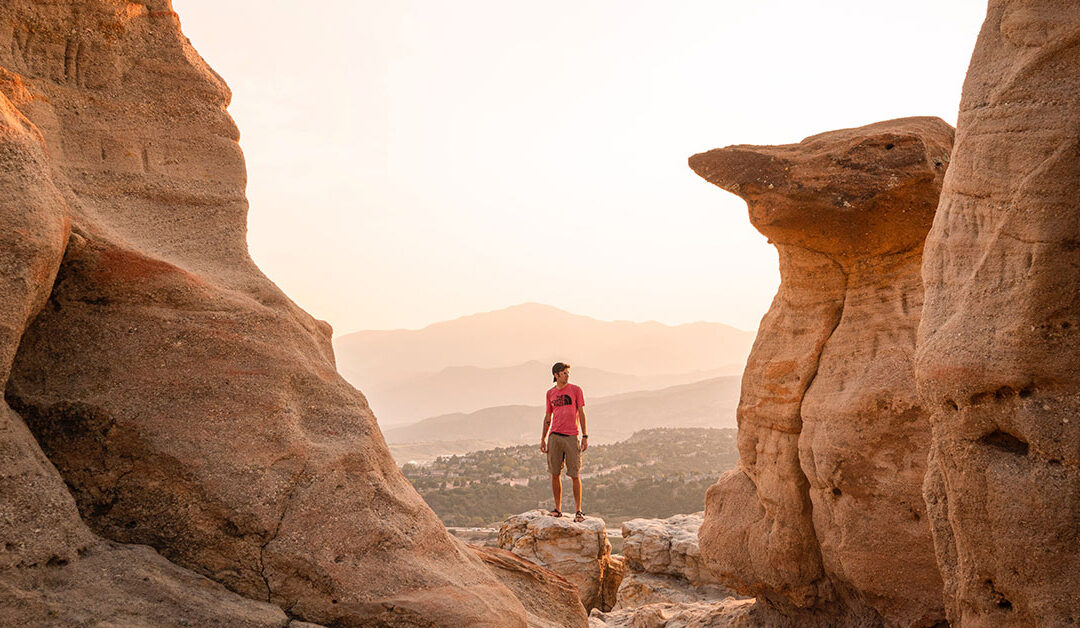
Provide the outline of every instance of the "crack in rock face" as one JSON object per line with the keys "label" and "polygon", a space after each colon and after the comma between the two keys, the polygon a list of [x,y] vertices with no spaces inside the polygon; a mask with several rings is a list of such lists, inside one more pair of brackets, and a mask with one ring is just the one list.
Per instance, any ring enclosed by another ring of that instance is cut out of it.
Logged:
{"label": "crack in rock face", "polygon": [[5,290],[0,330],[6,398],[21,407],[91,529],[115,542],[148,544],[170,560],[254,600],[271,600],[302,620],[341,625],[526,625],[523,605],[458,541],[453,539],[396,468],[364,397],[336,374],[329,329],[292,303],[253,263],[246,248],[245,170],[236,128],[226,112],[230,90],[189,45],[168,0],[92,0],[75,4],[16,0],[0,4],[0,173],[19,195],[0,200],[19,231],[5,232],[2,252],[25,262],[3,277]]}
{"label": "crack in rock face", "polygon": [[705,520],[699,532],[702,559],[726,585],[766,602],[761,607],[791,618],[861,624],[931,625],[944,618],[940,586],[921,490],[930,432],[927,414],[917,399],[912,368],[922,296],[920,272],[922,242],[932,222],[953,139],[953,129],[938,118],[906,118],[812,136],[797,144],[778,146],[733,146],[693,156],[689,164],[701,177],[747,200],[751,222],[778,248],[782,285],[762,323],[744,374],[738,415],[740,463],[707,492]]}
{"label": "crack in rock face", "polygon": [[1080,425],[1080,266],[1077,262],[1080,217],[1080,5],[1062,0],[991,0],[963,88],[954,154],[924,253],[925,306],[919,332],[916,374],[921,399],[930,412],[933,434],[925,494],[943,579],[948,620],[955,625],[1070,625],[1080,620],[1076,593],[1080,588]]}

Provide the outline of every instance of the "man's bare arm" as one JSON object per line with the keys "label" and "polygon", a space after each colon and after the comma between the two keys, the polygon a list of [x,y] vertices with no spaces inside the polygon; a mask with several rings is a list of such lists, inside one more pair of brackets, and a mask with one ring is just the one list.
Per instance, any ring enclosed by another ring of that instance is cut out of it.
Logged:
{"label": "man's bare arm", "polygon": [[[578,407],[578,416],[581,432],[584,436],[588,434],[586,422],[586,415],[583,407]],[[588,447],[588,438],[583,438],[581,441],[581,451],[585,451]]]}
{"label": "man's bare arm", "polygon": [[552,417],[552,412],[549,411],[545,414],[540,444],[541,450],[542,452],[546,453],[546,439],[550,425]]}

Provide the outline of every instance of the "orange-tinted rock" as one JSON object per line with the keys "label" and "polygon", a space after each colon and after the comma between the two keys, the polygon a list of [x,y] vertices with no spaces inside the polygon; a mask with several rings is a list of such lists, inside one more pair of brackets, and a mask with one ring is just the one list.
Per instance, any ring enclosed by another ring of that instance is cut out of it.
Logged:
{"label": "orange-tinted rock", "polygon": [[926,243],[923,271],[926,297],[919,338],[916,372],[921,398],[932,414],[933,440],[925,490],[944,582],[947,614],[954,626],[1064,626],[1080,622],[1080,299],[1080,13],[1080,4],[1063,0],[991,0],[964,85],[954,156],[943,188],[939,210]]}
{"label": "orange-tinted rock", "polygon": [[700,538],[701,554],[710,569],[738,592],[765,600],[781,614],[835,618],[822,620],[924,626],[942,619],[941,588],[920,490],[929,442],[929,422],[915,392],[912,365],[922,294],[919,274],[923,239],[932,221],[952,141],[953,129],[937,118],[908,118],[812,136],[797,144],[781,146],[734,146],[693,156],[689,164],[699,175],[747,200],[752,224],[778,248],[782,283],[761,327],[745,372],[739,411],[740,464],[709,490]]}
{"label": "orange-tinted rock", "polygon": [[[145,625],[179,624],[227,627],[281,627],[289,620],[276,606],[245,599],[204,578],[173,565],[148,548],[118,545],[96,538],[81,521],[74,502],[59,474],[43,453],[20,417],[0,398],[0,624],[7,626],[129,625],[133,617]],[[20,338],[28,324],[45,303],[60,263],[70,226],[68,207],[51,177],[45,144],[30,122],[20,115],[6,95],[0,93],[0,221],[4,226],[0,236],[0,384],[6,383]],[[14,98],[25,98],[25,87],[0,73],[0,82],[8,80],[4,90]]]}
{"label": "orange-tinted rock", "polygon": [[[35,196],[16,201],[31,207],[0,240],[4,252],[26,260],[3,294],[3,351],[19,350],[4,393],[71,488],[79,510],[94,531],[117,542],[149,544],[171,560],[251,598],[271,601],[303,619],[340,625],[525,625],[524,608],[462,543],[452,538],[395,467],[363,396],[340,378],[335,370],[328,325],[305,314],[260,272],[246,252],[245,170],[235,127],[225,111],[229,90],[190,47],[167,0],[52,3],[17,0],[0,4],[0,91],[15,104],[3,110],[7,125],[45,138],[44,167],[34,176],[51,177],[67,208],[64,214],[38,213]],[[26,330],[25,320],[48,294],[48,302]],[[27,187],[19,194],[54,194],[45,187]]]}
{"label": "orange-tinted rock", "polygon": [[509,551],[488,546],[470,545],[470,549],[480,557],[505,586],[511,589],[526,608],[529,628],[585,628],[588,624],[588,616],[578,596],[577,586],[555,572],[524,559]]}
{"label": "orange-tinted rock", "polygon": [[587,611],[597,608],[609,611],[615,601],[610,594],[617,591],[623,572],[621,561],[611,561],[611,543],[607,539],[604,521],[597,517],[587,516],[583,522],[577,523],[569,517],[554,518],[541,509],[510,516],[500,527],[498,538],[499,547],[561,575],[576,586],[579,598]]}

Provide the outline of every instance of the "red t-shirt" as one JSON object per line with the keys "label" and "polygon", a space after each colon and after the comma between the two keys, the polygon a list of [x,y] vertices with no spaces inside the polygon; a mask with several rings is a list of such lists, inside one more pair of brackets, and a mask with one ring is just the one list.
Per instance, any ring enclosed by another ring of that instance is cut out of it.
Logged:
{"label": "red t-shirt", "polygon": [[578,429],[577,410],[585,405],[582,389],[575,385],[569,383],[561,389],[554,387],[547,391],[546,398],[546,412],[553,413],[551,432],[569,435],[578,435]]}

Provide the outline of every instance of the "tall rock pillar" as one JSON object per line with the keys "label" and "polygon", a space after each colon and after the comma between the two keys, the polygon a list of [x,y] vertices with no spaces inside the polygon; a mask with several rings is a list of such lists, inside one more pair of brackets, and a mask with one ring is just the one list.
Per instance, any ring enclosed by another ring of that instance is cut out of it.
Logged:
{"label": "tall rock pillar", "polygon": [[705,521],[699,532],[702,555],[711,569],[737,591],[758,597],[764,608],[804,623],[815,618],[826,624],[930,626],[942,619],[941,591],[921,489],[929,440],[928,416],[916,397],[913,370],[915,334],[923,298],[919,274],[924,237],[931,225],[953,138],[953,129],[938,118],[907,118],[813,136],[791,146],[730,146],[694,156],[689,164],[701,177],[747,200],[751,222],[778,248],[782,283],[770,309],[764,318],[745,371],[738,413],[740,464],[708,491]]}
{"label": "tall rock pillar", "polygon": [[948,618],[954,626],[1060,626],[1080,622],[1080,390],[1080,4],[1064,0],[991,0],[964,85],[954,156],[943,187],[940,206],[926,244],[923,271],[926,298],[920,329],[916,376],[924,406],[930,410],[933,436],[925,493],[944,581]]}

